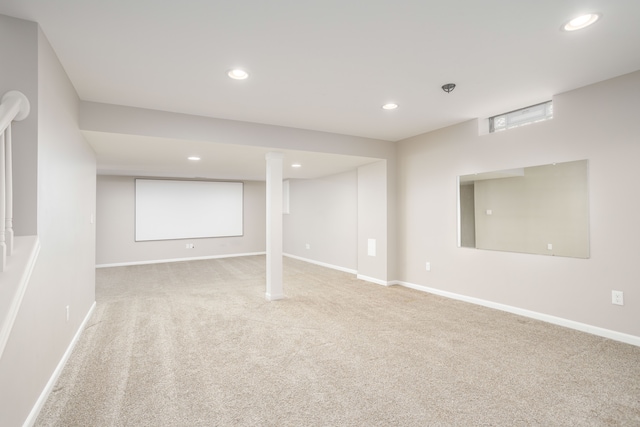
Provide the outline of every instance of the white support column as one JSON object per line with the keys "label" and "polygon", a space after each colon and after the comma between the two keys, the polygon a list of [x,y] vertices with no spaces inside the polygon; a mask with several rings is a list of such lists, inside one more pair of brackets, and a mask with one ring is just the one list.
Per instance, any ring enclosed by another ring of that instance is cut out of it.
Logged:
{"label": "white support column", "polygon": [[13,243],[14,239],[13,226],[13,196],[12,173],[12,148],[11,125],[9,125],[5,132],[5,211],[5,218],[6,224],[5,228],[6,246],[6,252],[7,256],[11,256],[13,253]]}
{"label": "white support column", "polygon": [[278,152],[268,152],[266,156],[266,251],[266,298],[271,301],[284,298],[283,287],[283,274],[282,235],[283,231],[282,220],[282,204],[283,174],[282,170],[283,162],[283,154]]}
{"label": "white support column", "polygon": [[5,132],[1,132],[0,135],[0,272],[5,271],[7,250],[5,240],[5,220],[6,198],[6,193],[5,188],[6,184],[5,161]]}

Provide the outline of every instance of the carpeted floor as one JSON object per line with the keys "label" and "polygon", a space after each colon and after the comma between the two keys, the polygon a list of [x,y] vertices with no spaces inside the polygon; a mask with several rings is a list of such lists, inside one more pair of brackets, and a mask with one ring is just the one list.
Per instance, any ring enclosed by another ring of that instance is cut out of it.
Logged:
{"label": "carpeted floor", "polygon": [[399,287],[388,288],[357,280],[352,275],[286,258],[284,286],[287,299],[274,302],[265,301],[265,258],[260,256],[113,268],[97,269],[97,308],[35,425],[39,426],[485,426],[640,426],[640,348],[498,311]]}

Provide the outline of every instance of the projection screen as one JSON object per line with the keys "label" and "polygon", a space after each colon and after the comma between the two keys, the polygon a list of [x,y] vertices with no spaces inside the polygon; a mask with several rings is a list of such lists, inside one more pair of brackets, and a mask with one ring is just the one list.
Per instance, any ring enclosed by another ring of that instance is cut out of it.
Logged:
{"label": "projection screen", "polygon": [[243,236],[243,182],[224,182],[152,179],[135,179],[135,242],[145,241],[238,236]]}

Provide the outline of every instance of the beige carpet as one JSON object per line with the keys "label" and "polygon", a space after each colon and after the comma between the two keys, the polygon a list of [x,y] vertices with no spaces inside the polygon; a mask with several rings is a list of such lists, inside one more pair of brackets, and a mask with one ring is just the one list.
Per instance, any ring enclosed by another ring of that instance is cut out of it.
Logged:
{"label": "beige carpet", "polygon": [[505,313],[399,287],[388,288],[357,280],[352,275],[285,258],[285,301],[267,302],[264,297],[264,257],[242,257],[216,260],[97,269],[97,307],[37,422],[38,426],[506,426],[577,426],[640,425],[640,348]]}

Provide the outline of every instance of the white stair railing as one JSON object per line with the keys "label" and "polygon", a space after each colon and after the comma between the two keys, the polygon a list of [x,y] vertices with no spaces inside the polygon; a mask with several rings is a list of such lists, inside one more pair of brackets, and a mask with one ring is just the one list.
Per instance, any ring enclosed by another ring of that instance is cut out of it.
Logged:
{"label": "white stair railing", "polygon": [[12,255],[13,249],[13,190],[12,167],[12,152],[11,123],[14,121],[20,121],[26,118],[30,111],[30,104],[27,97],[22,93],[18,91],[9,91],[3,95],[0,101],[0,272],[5,271],[8,256]]}

